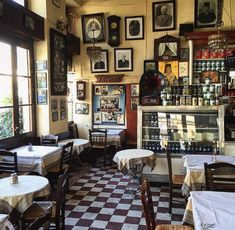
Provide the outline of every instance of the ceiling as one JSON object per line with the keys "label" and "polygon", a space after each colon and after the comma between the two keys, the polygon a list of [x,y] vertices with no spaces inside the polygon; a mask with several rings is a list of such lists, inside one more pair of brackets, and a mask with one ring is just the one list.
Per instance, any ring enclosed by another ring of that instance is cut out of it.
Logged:
{"label": "ceiling", "polygon": [[82,5],[83,5],[83,0],[65,0],[66,5],[70,7],[78,7]]}

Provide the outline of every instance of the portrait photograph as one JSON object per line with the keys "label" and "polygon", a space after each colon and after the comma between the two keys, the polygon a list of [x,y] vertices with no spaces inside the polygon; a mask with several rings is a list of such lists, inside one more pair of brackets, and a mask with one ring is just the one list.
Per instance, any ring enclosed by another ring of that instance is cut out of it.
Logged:
{"label": "portrait photograph", "polygon": [[66,110],[60,110],[60,118],[61,120],[65,120],[66,118]]}
{"label": "portrait photograph", "polygon": [[58,110],[58,100],[56,99],[52,99],[51,102],[51,111]]}
{"label": "portrait photograph", "polygon": [[139,96],[139,84],[131,84],[131,96]]}
{"label": "portrait photograph", "polygon": [[62,99],[60,101],[60,109],[66,109],[66,100]]}
{"label": "portrait photograph", "polygon": [[58,121],[58,111],[53,111],[52,114],[52,122]]}
{"label": "portrait photograph", "polygon": [[108,50],[102,50],[102,54],[101,55],[96,61],[92,60],[90,62],[91,68],[91,72],[94,73],[104,73],[109,71],[108,68]]}
{"label": "portrait photograph", "polygon": [[194,23],[194,27],[196,28],[209,27],[213,27],[215,26],[217,21],[220,22],[221,20],[222,8],[222,4],[223,4],[222,0],[195,0],[195,4]]}
{"label": "portrait photograph", "polygon": [[114,51],[114,68],[116,72],[127,71],[133,71],[133,48],[115,48]]}
{"label": "portrait photograph", "polygon": [[94,113],[94,124],[101,124],[102,122],[102,113],[100,112],[96,113]]}
{"label": "portrait photograph", "polygon": [[37,88],[47,88],[47,73],[45,72],[36,72],[37,86]]}
{"label": "portrait photograph", "polygon": [[105,41],[105,32],[104,13],[98,13],[96,14],[92,14],[82,15],[81,17],[82,27],[83,43],[92,43],[95,39],[95,42],[101,42]]}
{"label": "portrait photograph", "polygon": [[131,110],[137,110],[137,106],[139,105],[139,97],[132,97],[131,100]]}
{"label": "portrait photograph", "polygon": [[178,79],[179,75],[178,74],[178,61],[169,61],[167,62],[160,62],[158,63],[159,67],[159,71],[163,74],[164,74],[165,78],[168,82],[169,86],[173,86],[173,83],[174,79]]}
{"label": "portrait photograph", "polygon": [[176,17],[175,0],[170,0],[172,1],[165,1],[153,2],[152,5],[152,19],[153,31],[159,31],[174,30],[176,27]]}
{"label": "portrait photograph", "polygon": [[180,48],[180,59],[183,60],[189,60],[189,48]]}
{"label": "portrait photograph", "polygon": [[189,76],[189,66],[187,61],[180,61],[179,64],[179,77],[184,77]]}
{"label": "portrait photograph", "polygon": [[76,103],[75,106],[75,113],[78,114],[87,114],[85,115],[89,114],[89,104],[87,103]]}
{"label": "portrait photograph", "polygon": [[144,60],[144,72],[148,72],[146,71],[151,72],[155,72],[157,69],[157,62],[154,60]]}
{"label": "portrait photograph", "polygon": [[125,17],[125,39],[128,40],[137,40],[144,39],[144,16],[134,16],[132,17]]}

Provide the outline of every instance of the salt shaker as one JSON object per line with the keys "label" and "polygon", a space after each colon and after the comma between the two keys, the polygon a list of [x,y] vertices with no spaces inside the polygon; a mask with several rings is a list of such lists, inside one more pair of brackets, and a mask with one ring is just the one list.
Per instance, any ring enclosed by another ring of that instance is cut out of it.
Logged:
{"label": "salt shaker", "polygon": [[18,178],[17,173],[12,173],[10,176],[10,182],[11,184],[15,184],[18,183]]}
{"label": "salt shaker", "polygon": [[28,151],[32,151],[33,150],[32,143],[29,143],[28,146]]}

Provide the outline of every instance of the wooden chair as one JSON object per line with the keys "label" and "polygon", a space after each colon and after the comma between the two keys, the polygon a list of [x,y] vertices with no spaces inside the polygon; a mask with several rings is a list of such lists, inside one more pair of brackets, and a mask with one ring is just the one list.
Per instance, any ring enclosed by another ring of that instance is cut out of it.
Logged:
{"label": "wooden chair", "polygon": [[14,172],[17,173],[18,173],[17,158],[17,153],[15,152],[11,152],[6,150],[0,149],[0,178],[10,176],[10,174]]}
{"label": "wooden chair", "polygon": [[172,211],[173,195],[173,190],[174,188],[178,188],[178,189],[182,187],[184,180],[185,175],[173,175],[172,167],[172,163],[171,154],[168,150],[166,151],[168,167],[169,181],[169,213],[173,212]]}
{"label": "wooden chair", "polygon": [[23,225],[24,227],[27,223],[31,223],[35,220],[40,217],[43,217],[48,210],[52,207],[52,213],[50,221],[50,229],[63,230],[65,227],[65,204],[67,188],[68,180],[68,168],[66,168],[63,174],[59,176],[58,181],[56,192],[52,200],[52,198],[51,197],[50,201],[39,201],[32,204],[23,214]]}
{"label": "wooden chair", "polygon": [[159,225],[156,227],[153,204],[149,181],[146,179],[145,178],[142,182],[141,193],[141,200],[142,204],[146,222],[147,230],[194,230],[191,227],[182,225],[173,225],[163,224]]}
{"label": "wooden chair", "polygon": [[[95,157],[95,163],[97,158],[97,157],[102,154],[103,156],[103,164],[104,168],[106,164],[106,159],[108,156],[110,150],[110,146],[107,142],[107,130],[93,129],[94,130],[89,130],[89,139],[91,146],[91,150],[92,156],[90,157]],[[110,155],[109,157],[111,158]],[[110,161],[111,163],[111,160]]]}
{"label": "wooden chair", "polygon": [[76,123],[73,123],[70,127],[72,135],[72,138],[79,138],[78,128]]}
{"label": "wooden chair", "polygon": [[52,135],[53,134],[49,134],[44,136],[42,135],[41,134],[40,141],[40,145],[51,146],[58,146],[58,136]]}
{"label": "wooden chair", "polygon": [[204,163],[205,174],[205,178],[206,190],[216,191],[235,192],[235,165],[229,163],[223,162],[218,162],[214,163],[210,163],[212,164]]}

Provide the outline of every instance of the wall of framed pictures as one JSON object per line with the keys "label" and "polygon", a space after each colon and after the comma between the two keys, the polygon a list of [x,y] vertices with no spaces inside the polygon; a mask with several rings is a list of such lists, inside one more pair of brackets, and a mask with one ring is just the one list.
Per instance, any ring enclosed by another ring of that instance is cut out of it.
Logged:
{"label": "wall of framed pictures", "polygon": [[92,90],[93,100],[92,106],[93,112],[93,116],[92,120],[93,126],[100,126],[104,125],[106,128],[107,126],[114,127],[112,126],[124,127],[125,125],[125,85],[121,84],[110,84],[108,85],[93,85]]}

